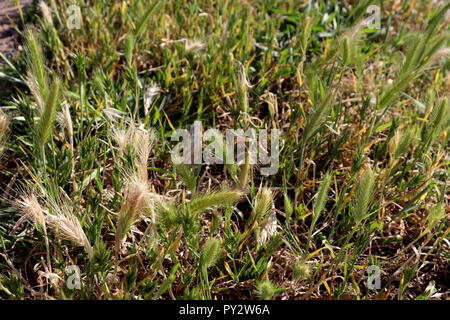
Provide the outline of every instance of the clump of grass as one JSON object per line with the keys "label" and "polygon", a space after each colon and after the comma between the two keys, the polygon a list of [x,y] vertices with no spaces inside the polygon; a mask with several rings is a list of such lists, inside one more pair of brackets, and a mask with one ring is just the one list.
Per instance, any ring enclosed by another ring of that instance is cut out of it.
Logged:
{"label": "clump of grass", "polygon": [[57,115],[57,119],[59,124],[65,135],[68,140],[71,149],[73,150],[74,144],[74,134],[72,117],[71,116],[69,106],[66,102],[63,106],[62,111],[60,111]]}
{"label": "clump of grass", "polygon": [[329,93],[319,102],[315,106],[309,118],[308,116],[308,121],[305,128],[303,137],[304,141],[308,141],[316,132],[319,127],[324,121],[329,114],[333,103],[333,96]]}

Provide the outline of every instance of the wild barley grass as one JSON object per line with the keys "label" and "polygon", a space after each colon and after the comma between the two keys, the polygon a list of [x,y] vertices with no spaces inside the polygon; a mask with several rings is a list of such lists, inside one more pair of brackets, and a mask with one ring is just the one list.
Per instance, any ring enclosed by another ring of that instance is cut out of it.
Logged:
{"label": "wild barley grass", "polygon": [[315,199],[310,228],[309,229],[308,238],[307,242],[309,246],[315,227],[320,215],[325,207],[327,196],[331,182],[332,176],[330,172],[328,172],[321,183]]}
{"label": "wild barley grass", "polygon": [[208,194],[198,195],[194,198],[188,203],[188,208],[189,212],[193,215],[203,212],[208,209],[218,206],[222,206],[227,204],[231,204],[235,202],[241,198],[243,194],[241,191],[233,190],[221,190],[219,191],[215,191],[207,193]]}
{"label": "wild barley grass", "polygon": [[261,188],[256,196],[254,205],[249,219],[248,220],[248,225],[256,224],[267,216],[272,211],[273,201],[273,196],[272,191],[268,188]]}
{"label": "wild barley grass", "polygon": [[120,250],[120,243],[128,232],[133,224],[137,222],[140,217],[149,204],[148,197],[149,187],[147,182],[140,177],[133,176],[125,184],[121,206],[117,218],[116,241],[117,250]]}
{"label": "wild barley grass", "polygon": [[39,203],[35,195],[31,194],[32,195],[23,195],[17,203],[19,210],[29,219],[43,230],[46,230],[45,215],[43,209]]}
{"label": "wild barley grass", "polygon": [[70,241],[74,244],[85,248],[87,253],[89,257],[93,257],[93,250],[77,218],[73,214],[68,211],[63,211],[58,209],[56,214],[53,214],[46,216],[46,220],[49,227],[53,229],[55,233],[55,235],[61,239]]}
{"label": "wild barley grass", "polygon": [[1,159],[5,146],[7,139],[9,130],[10,120],[8,116],[1,112],[0,115],[0,159]]}
{"label": "wild barley grass", "polygon": [[220,255],[221,248],[220,247],[220,240],[216,238],[212,238],[208,240],[207,241],[204,246],[200,257],[200,264],[201,268],[207,269],[215,264],[218,259]]}
{"label": "wild barley grass", "polygon": [[259,297],[263,300],[270,300],[273,296],[275,294],[276,288],[268,279],[257,284],[257,292]]}
{"label": "wild barley grass", "polygon": [[375,175],[372,169],[368,168],[361,176],[355,191],[351,207],[351,212],[356,225],[357,226],[365,219],[366,219],[369,212],[370,206],[372,202],[375,189]]}

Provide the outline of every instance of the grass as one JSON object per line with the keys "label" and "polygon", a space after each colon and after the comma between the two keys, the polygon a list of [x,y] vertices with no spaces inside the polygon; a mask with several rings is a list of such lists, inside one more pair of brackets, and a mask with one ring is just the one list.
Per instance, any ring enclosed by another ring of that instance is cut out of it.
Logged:
{"label": "grass", "polygon": [[[1,98],[0,130],[1,156],[0,171],[0,297],[10,299],[447,299],[450,293],[449,154],[450,111],[449,100],[449,4],[424,1],[251,1],[102,1],[76,0],[82,12],[80,29],[68,29],[66,22],[72,19],[66,1],[50,0],[34,8],[21,28],[25,50],[15,60],[6,62],[0,76],[14,89]],[[261,174],[261,165],[251,164],[248,151],[240,164],[185,165],[171,163],[171,134],[177,128],[188,128],[196,120],[223,132],[227,129],[281,129],[278,173],[266,176]],[[365,12],[371,3],[381,7],[381,30],[365,27]],[[81,289],[65,286],[69,265],[81,268]],[[381,288],[374,290],[367,285],[369,267],[378,266],[381,272]]]}

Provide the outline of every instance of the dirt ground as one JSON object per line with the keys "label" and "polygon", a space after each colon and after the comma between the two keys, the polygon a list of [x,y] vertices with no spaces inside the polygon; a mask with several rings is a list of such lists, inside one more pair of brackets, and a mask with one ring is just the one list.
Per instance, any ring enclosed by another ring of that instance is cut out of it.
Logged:
{"label": "dirt ground", "polygon": [[[14,4],[14,0],[0,0],[0,52],[4,54],[9,58],[13,56],[16,51],[18,47],[18,35],[14,28],[14,23],[20,22],[20,14],[18,8]],[[33,2],[33,0],[20,0],[20,4],[23,10]]]}

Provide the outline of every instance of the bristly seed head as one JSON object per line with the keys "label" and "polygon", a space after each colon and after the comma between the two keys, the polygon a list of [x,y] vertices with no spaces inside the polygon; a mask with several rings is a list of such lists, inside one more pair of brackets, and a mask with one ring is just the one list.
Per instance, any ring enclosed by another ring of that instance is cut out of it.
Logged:
{"label": "bristly seed head", "polygon": [[0,155],[2,154],[3,148],[3,143],[5,142],[8,133],[10,120],[9,119],[6,115],[1,112],[0,113]]}
{"label": "bristly seed head", "polygon": [[63,240],[68,240],[74,244],[85,248],[90,258],[93,256],[93,250],[78,218],[72,213],[73,209],[66,201],[60,198],[56,200],[58,201],[47,199],[46,204],[51,213],[45,215],[45,220],[46,222],[54,232],[56,236]]}
{"label": "bristly seed head", "polygon": [[193,52],[202,50],[207,45],[203,42],[198,40],[192,40],[186,39],[185,44],[185,50],[188,52]]}
{"label": "bristly seed head", "polygon": [[128,181],[125,186],[124,193],[120,210],[118,215],[117,234],[117,240],[119,241],[123,239],[131,227],[139,218],[142,212],[148,205],[148,201],[149,187],[147,181],[140,179],[139,177],[133,176]]}
{"label": "bristly seed head", "polygon": [[[1,136],[2,138],[7,131],[8,131],[9,123],[9,117],[8,117],[4,114],[0,112],[0,138]],[[0,139],[1,141],[1,138]]]}
{"label": "bristly seed head", "polygon": [[27,195],[22,195],[20,199],[17,202],[17,206],[21,212],[34,222],[37,225],[44,230],[46,225],[45,220],[45,216],[44,211],[34,194]]}
{"label": "bristly seed head", "polygon": [[73,138],[73,126],[72,119],[70,113],[69,107],[67,102],[64,102],[63,105],[62,111],[58,113],[57,118],[58,123],[63,130],[63,134],[64,132],[71,141]]}
{"label": "bristly seed head", "polygon": [[147,115],[152,104],[156,96],[160,93],[161,89],[157,84],[153,83],[150,84],[150,85],[146,87],[143,98],[144,100],[144,114]]}
{"label": "bristly seed head", "polygon": [[51,15],[51,10],[46,3],[42,0],[38,3],[44,21],[49,24],[53,24],[52,13]]}

